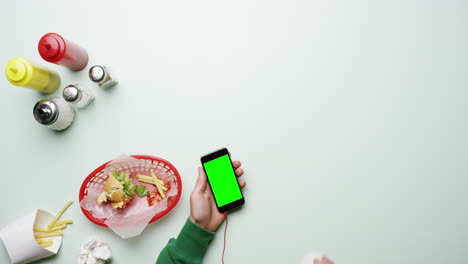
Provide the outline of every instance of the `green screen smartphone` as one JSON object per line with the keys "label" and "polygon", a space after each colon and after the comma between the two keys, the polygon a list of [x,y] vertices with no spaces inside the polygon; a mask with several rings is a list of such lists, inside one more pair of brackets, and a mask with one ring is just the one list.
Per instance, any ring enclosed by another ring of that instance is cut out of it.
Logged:
{"label": "green screen smartphone", "polygon": [[243,205],[245,201],[232,164],[228,150],[224,148],[204,156],[200,159],[205,172],[219,212],[223,213],[237,207]]}

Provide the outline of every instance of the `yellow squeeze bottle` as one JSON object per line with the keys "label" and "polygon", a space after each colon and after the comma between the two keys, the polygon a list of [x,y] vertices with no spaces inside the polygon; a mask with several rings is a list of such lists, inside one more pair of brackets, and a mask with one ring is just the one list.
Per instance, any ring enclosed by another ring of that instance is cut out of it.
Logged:
{"label": "yellow squeeze bottle", "polygon": [[12,59],[7,63],[5,71],[6,76],[9,82],[13,84],[13,85],[25,87],[42,92],[47,94],[55,92],[59,88],[60,84],[60,78],[57,72],[52,70],[48,70],[33,64],[28,60],[21,57],[17,57]]}

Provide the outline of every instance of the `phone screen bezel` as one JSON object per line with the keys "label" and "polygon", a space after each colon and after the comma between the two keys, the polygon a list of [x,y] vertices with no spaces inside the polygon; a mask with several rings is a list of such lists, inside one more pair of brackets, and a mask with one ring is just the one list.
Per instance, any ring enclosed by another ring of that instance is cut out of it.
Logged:
{"label": "phone screen bezel", "polygon": [[208,162],[221,157],[225,155],[228,155],[230,161],[231,167],[235,176],[235,170],[233,166],[231,158],[229,152],[226,148],[223,148],[219,150],[201,157],[201,161],[202,165],[204,171],[207,176],[207,180],[210,187],[210,190],[212,194],[219,212],[222,213],[226,212],[235,208],[241,206],[245,203],[244,196],[240,187],[240,185],[237,179],[237,176],[235,179],[237,183],[239,189],[241,193],[242,198],[238,200],[232,202],[223,206],[219,207],[213,192],[209,178],[205,168],[204,163]]}

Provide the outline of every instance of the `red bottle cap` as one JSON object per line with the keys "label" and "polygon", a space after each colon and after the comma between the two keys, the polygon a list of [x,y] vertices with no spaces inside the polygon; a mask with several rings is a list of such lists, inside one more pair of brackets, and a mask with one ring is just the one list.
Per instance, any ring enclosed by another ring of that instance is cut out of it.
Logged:
{"label": "red bottle cap", "polygon": [[55,33],[48,33],[41,38],[38,45],[38,50],[40,54],[43,59],[49,62],[56,62],[60,60],[64,57],[66,46],[64,39],[59,35]]}

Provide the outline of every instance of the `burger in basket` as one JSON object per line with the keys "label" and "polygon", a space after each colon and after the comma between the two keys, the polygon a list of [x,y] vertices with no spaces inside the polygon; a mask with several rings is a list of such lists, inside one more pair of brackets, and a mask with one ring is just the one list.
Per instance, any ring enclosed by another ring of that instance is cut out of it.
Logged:
{"label": "burger in basket", "polygon": [[161,218],[174,208],[179,201],[182,190],[182,183],[179,174],[174,166],[164,159],[146,155],[133,155],[118,158],[102,165],[89,174],[83,182],[80,191],[80,206],[85,216],[94,223],[111,229],[122,238],[133,237],[141,233],[148,224]]}
{"label": "burger in basket", "polygon": [[[114,208],[125,208],[126,204],[131,200],[135,192],[135,186],[130,178],[128,173],[121,173],[117,171],[112,171],[109,175],[108,179],[104,187],[104,191],[100,195],[97,200],[97,201],[100,206],[104,202],[110,202],[113,209]],[[145,186],[143,186],[147,192],[148,192]]]}

